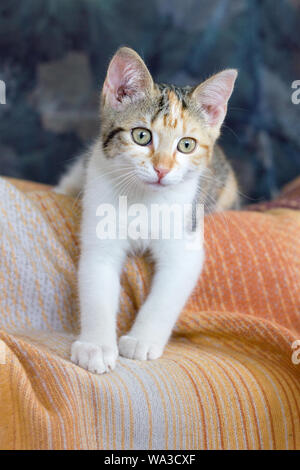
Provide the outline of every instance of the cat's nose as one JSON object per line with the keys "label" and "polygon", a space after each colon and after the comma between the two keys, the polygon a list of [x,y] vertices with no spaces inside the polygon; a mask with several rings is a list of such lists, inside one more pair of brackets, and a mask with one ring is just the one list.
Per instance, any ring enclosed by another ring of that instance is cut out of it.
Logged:
{"label": "cat's nose", "polygon": [[158,180],[160,181],[170,170],[164,167],[160,166],[156,166],[155,168],[154,166],[154,169],[156,172],[158,176]]}

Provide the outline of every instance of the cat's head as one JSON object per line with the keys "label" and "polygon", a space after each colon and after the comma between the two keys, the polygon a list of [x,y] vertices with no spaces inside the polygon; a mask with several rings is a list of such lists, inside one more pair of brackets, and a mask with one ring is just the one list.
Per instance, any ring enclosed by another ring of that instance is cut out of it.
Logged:
{"label": "cat's head", "polygon": [[209,164],[214,144],[220,133],[220,129],[226,114],[228,101],[232,93],[237,71],[230,69],[218,73],[196,87],[178,87],[170,85],[155,84],[148,69],[139,55],[131,49],[124,47],[117,51],[110,63],[102,91],[101,106],[101,114],[102,122],[101,133],[103,150],[107,158],[112,160],[114,165],[119,165],[133,175],[133,180],[158,190],[179,183],[200,174]]}

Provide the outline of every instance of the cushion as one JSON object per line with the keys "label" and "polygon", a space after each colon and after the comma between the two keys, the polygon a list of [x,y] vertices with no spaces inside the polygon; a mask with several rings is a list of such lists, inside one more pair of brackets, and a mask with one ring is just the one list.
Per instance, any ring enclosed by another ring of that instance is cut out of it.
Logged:
{"label": "cushion", "polygon": [[[70,362],[70,346],[79,329],[79,317],[76,286],[76,270],[79,253],[78,231],[80,218],[80,203],[72,198],[56,194],[46,187],[37,187],[31,183],[0,179],[0,244],[1,248],[0,267],[1,284],[0,309],[0,449],[294,449],[300,447],[300,371],[295,346],[300,337],[300,211],[283,205],[233,212],[217,213],[206,217],[205,230],[206,261],[203,272],[176,325],[174,333],[162,357],[154,361],[134,361],[120,357],[115,372],[103,375],[92,374]],[[123,270],[118,333],[128,330],[149,289],[153,268],[144,257],[129,257]]]}

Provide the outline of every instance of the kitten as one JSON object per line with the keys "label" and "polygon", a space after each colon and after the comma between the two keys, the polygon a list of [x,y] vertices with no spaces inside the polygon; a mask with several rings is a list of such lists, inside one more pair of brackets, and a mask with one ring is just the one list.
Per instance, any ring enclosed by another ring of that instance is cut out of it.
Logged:
{"label": "kitten", "polygon": [[[138,54],[127,47],[118,50],[110,63],[102,91],[101,104],[101,135],[92,148],[90,154],[78,160],[63,178],[57,188],[58,192],[75,195],[84,187],[81,238],[81,254],[78,277],[81,314],[81,334],[72,346],[72,361],[92,372],[103,373],[114,369],[118,355],[133,359],[146,360],[160,357],[179,315],[192,291],[201,272],[204,257],[203,246],[196,250],[187,250],[184,240],[170,239],[99,239],[96,235],[96,229],[99,218],[96,214],[99,203],[111,203],[117,210],[119,195],[127,195],[128,205],[141,202],[148,208],[153,204],[185,204],[204,203],[208,211],[234,208],[238,205],[237,186],[234,174],[221,149],[215,145],[227,108],[237,74],[236,70],[226,70],[215,75],[196,87],[178,87],[171,85],[155,84],[146,66]],[[150,293],[142,306],[130,331],[117,342],[116,329],[116,319],[119,303],[121,270],[127,254],[131,252],[143,252],[149,249],[155,262],[155,272]],[[191,230],[185,225],[184,231]],[[198,230],[197,222],[193,230]]]}

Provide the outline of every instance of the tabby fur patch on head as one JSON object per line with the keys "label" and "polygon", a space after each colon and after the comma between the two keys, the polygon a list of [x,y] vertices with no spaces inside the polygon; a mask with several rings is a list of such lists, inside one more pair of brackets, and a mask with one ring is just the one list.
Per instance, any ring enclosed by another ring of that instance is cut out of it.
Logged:
{"label": "tabby fur patch on head", "polygon": [[102,123],[101,134],[103,152],[107,158],[116,160],[115,164],[132,168],[136,176],[136,183],[152,189],[159,189],[185,181],[204,171],[209,166],[212,156],[214,144],[220,133],[220,129],[226,113],[228,101],[232,92],[237,72],[231,69],[220,72],[196,87],[178,87],[173,85],[155,84],[146,66],[138,54],[129,48],[121,48],[114,56],[109,66],[102,93],[101,114]]}

